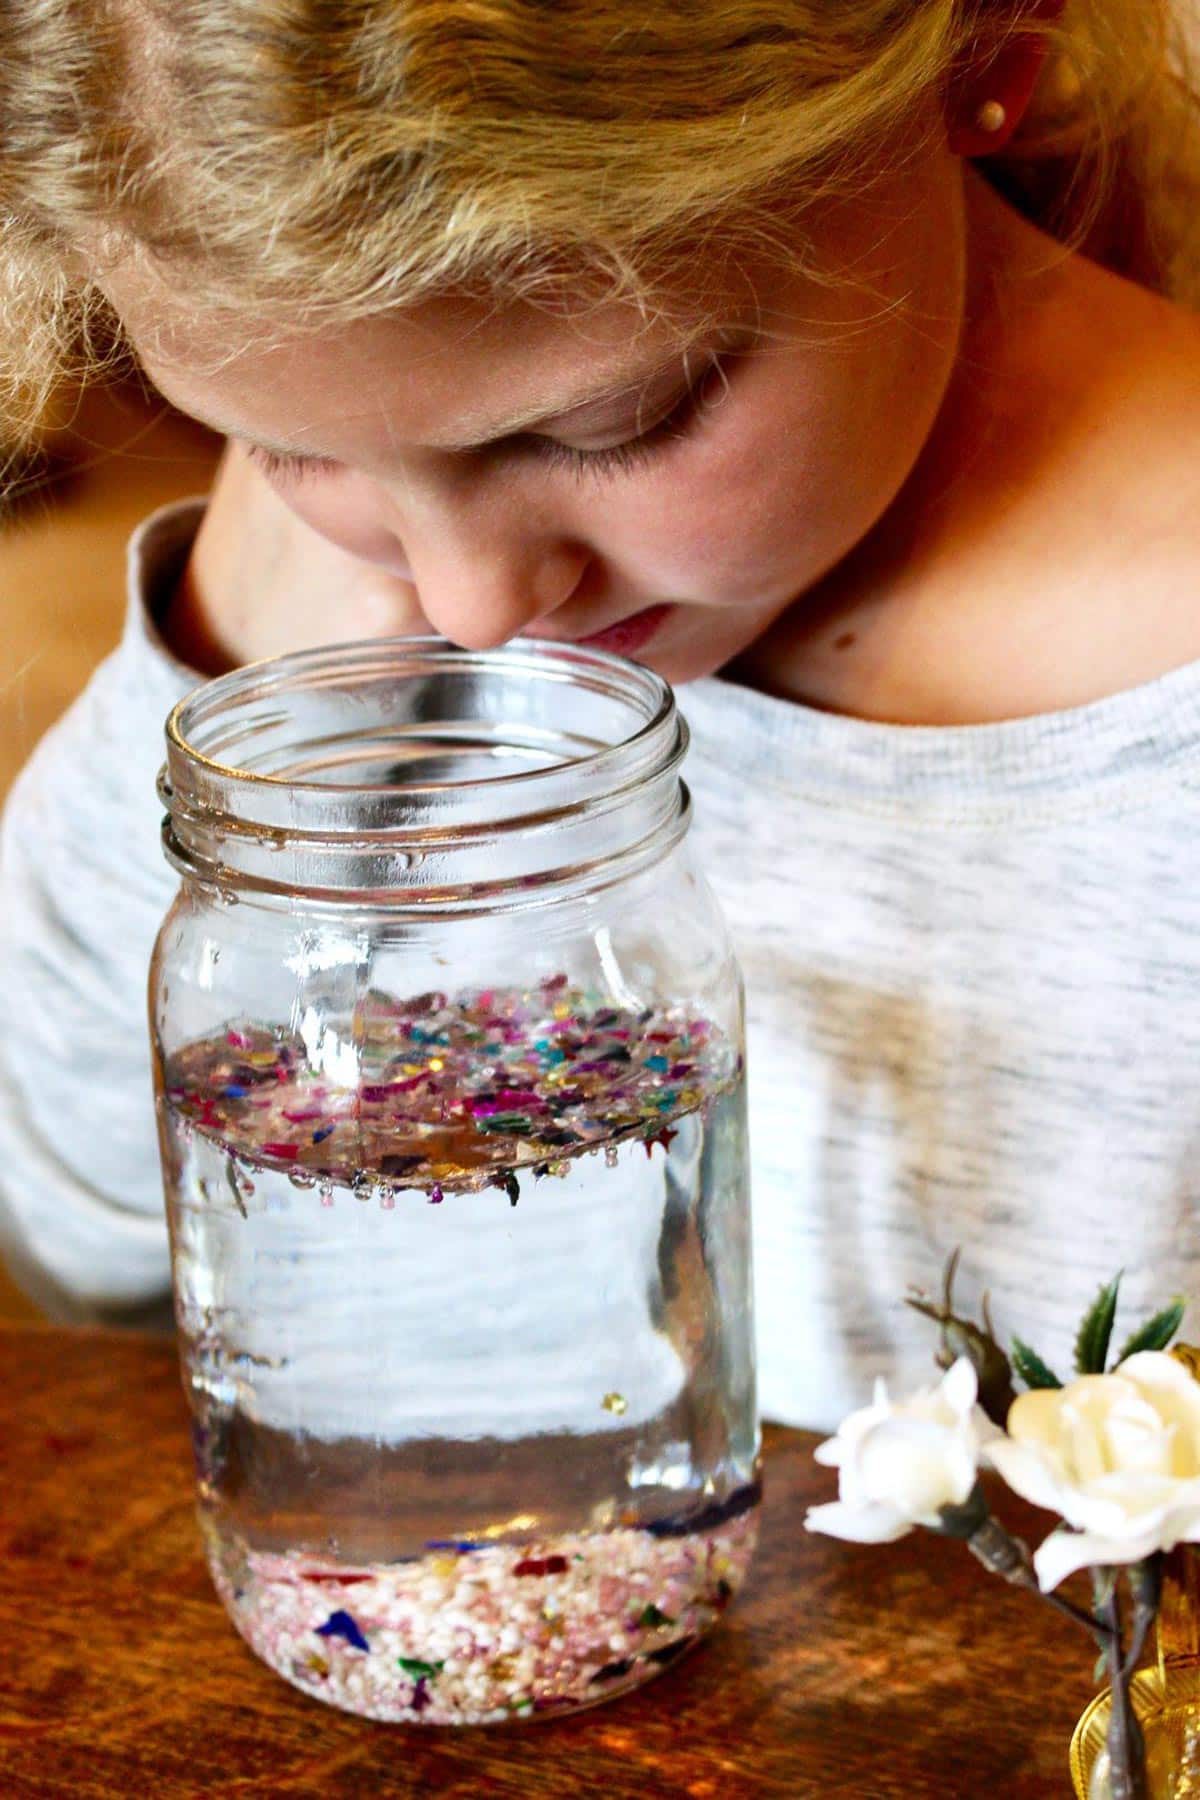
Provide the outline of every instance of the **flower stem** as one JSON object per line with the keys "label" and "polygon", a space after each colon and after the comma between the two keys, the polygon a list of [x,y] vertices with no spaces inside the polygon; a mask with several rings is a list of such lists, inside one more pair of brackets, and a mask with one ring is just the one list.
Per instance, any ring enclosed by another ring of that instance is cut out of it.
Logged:
{"label": "flower stem", "polygon": [[1109,1787],[1112,1800],[1147,1800],[1143,1735],[1132,1706],[1130,1676],[1141,1650],[1153,1612],[1135,1584],[1135,1608],[1133,1629],[1129,1651],[1122,1655],[1120,1604],[1114,1570],[1095,1571],[1097,1614],[1106,1622],[1110,1634],[1107,1657],[1111,1688],[1111,1703],[1106,1743],[1109,1757]]}
{"label": "flower stem", "polygon": [[968,1548],[987,1569],[1023,1590],[1036,1593],[1061,1613],[1085,1628],[1107,1657],[1111,1644],[1111,1632],[1106,1624],[1055,1592],[1043,1593],[1037,1580],[1028,1548],[1023,1541],[1007,1531],[990,1513],[984,1523],[967,1540]]}

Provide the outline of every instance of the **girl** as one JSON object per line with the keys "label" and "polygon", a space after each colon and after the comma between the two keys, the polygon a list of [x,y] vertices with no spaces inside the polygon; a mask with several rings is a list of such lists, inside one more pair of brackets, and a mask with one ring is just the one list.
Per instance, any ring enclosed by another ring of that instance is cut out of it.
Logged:
{"label": "girl", "polygon": [[145,960],[173,881],[157,854],[154,782],[166,709],[201,673],[320,641],[431,628],[474,648],[526,633],[623,649],[683,684],[701,851],[734,927],[748,983],[762,1400],[768,1416],[819,1427],[859,1401],[870,1374],[925,1378],[928,1331],[902,1305],[957,1243],[972,1279],[1053,1361],[1065,1322],[1119,1264],[1137,1305],[1200,1289],[1196,1194],[1200,824],[1200,323],[1179,304],[1199,261],[1189,239],[1194,111],[1162,0],[704,0],[686,7],[621,0],[358,0],[332,9],[304,0],[11,0],[0,18],[0,193],[10,413],[20,426],[70,343],[103,321],[168,399],[230,437],[212,500],[160,513],[134,539],[126,640],[27,767],[7,811],[3,859],[5,1036],[0,1071],[4,1231],[13,1265],[58,1310],[113,1311],[161,1294],[168,1278],[142,1019]]}

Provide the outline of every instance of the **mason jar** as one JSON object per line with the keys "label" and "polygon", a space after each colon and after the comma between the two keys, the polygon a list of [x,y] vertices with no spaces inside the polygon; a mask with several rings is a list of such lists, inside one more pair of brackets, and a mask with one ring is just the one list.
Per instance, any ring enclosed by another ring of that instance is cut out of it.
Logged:
{"label": "mason jar", "polygon": [[760,1497],[753,1355],[741,984],[723,921],[687,846],[686,732],[667,684],[645,668],[581,647],[526,642],[478,654],[428,638],[315,650],[244,668],[200,687],[167,721],[164,850],[182,881],[155,948],[150,992],[157,1101],[184,1380],[192,1411],[202,1529],[216,1587],[248,1645],[277,1672],[320,1700],[382,1720],[468,1725],[582,1707],[641,1684],[717,1620],[746,1574]]}

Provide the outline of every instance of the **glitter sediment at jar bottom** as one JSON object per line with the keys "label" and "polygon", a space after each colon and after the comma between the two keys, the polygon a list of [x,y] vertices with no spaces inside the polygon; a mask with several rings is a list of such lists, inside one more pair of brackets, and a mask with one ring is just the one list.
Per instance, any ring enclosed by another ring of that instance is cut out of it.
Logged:
{"label": "glitter sediment at jar bottom", "polygon": [[219,1590],[246,1642],[280,1675],[326,1702],[382,1721],[456,1725],[489,1723],[580,1709],[646,1682],[685,1652],[718,1619],[744,1581],[757,1533],[757,1514],[747,1510],[711,1528],[665,1537],[634,1529],[566,1534],[517,1547],[451,1543],[403,1564],[332,1568],[303,1553],[232,1556],[226,1544],[214,1547],[213,1568]]}

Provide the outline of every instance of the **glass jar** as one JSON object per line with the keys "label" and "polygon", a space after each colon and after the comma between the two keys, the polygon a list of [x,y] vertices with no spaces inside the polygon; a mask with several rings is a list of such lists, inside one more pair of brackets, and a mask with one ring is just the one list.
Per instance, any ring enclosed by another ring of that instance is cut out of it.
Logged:
{"label": "glass jar", "polygon": [[696,1641],[740,1586],[753,1548],[760,1492],[753,1359],[741,986],[723,922],[685,844],[690,804],[679,774],[687,737],[667,684],[645,669],[587,648],[525,642],[481,654],[418,638],[307,652],[240,670],[197,689],[167,721],[164,845],[182,885],[159,935],[150,984],[155,1073],[182,1363],[193,1415],[201,1521],[215,1584],[244,1638],[280,1674],[326,1702],[383,1720],[470,1724],[581,1707],[640,1684]]}

